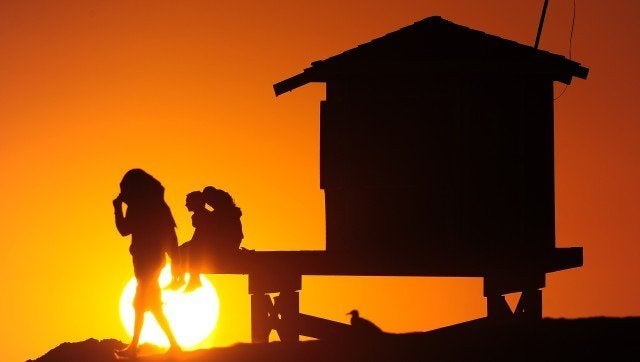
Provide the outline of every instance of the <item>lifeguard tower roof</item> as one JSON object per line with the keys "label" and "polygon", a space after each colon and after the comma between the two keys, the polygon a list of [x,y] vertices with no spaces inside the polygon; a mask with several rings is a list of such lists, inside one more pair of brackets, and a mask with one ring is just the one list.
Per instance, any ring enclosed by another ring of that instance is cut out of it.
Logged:
{"label": "lifeguard tower roof", "polygon": [[570,85],[573,76],[586,80],[588,70],[579,63],[565,57],[457,24],[437,16],[431,16],[395,31],[323,60],[316,61],[301,73],[275,84],[274,89],[277,96],[311,82],[326,82],[332,78],[344,75],[371,74],[372,70],[409,74],[418,71],[422,73],[430,69],[441,72],[447,69],[458,71],[465,68],[469,71],[517,74],[534,74]]}

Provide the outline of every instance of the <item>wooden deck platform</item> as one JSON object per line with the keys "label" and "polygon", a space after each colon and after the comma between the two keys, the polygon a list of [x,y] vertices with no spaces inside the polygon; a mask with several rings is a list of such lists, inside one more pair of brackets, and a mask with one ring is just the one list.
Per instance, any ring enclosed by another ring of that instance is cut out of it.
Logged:
{"label": "wooden deck platform", "polygon": [[[204,272],[211,274],[248,274],[248,291],[251,296],[251,329],[253,342],[268,342],[270,330],[275,329],[282,341],[297,341],[301,335],[323,339],[346,327],[335,322],[303,314],[299,312],[299,292],[302,288],[302,275],[344,276],[482,277],[484,281],[484,294],[487,299],[487,316],[491,319],[508,319],[516,316],[538,319],[542,317],[542,293],[540,289],[544,287],[547,273],[581,266],[583,261],[582,247],[556,248],[542,255],[502,255],[492,258],[469,254],[441,255],[407,255],[401,258],[397,255],[384,259],[373,259],[364,255],[338,255],[319,250],[269,251],[240,250],[233,256],[210,261]],[[511,311],[503,295],[517,291],[522,292],[516,311]]]}
{"label": "wooden deck platform", "polygon": [[447,255],[427,255],[399,260],[392,258],[374,260],[362,255],[345,256],[341,255],[333,255],[322,250],[263,251],[241,250],[232,258],[225,260],[213,260],[206,268],[206,273],[217,274],[253,274],[257,273],[340,276],[421,276],[482,277],[492,270],[499,269],[520,269],[524,265],[529,268],[533,266],[545,273],[553,272],[581,266],[583,261],[581,247],[572,247],[568,248],[556,248],[545,255],[534,256],[529,255],[495,258],[482,258],[475,255],[456,254],[455,256]]}

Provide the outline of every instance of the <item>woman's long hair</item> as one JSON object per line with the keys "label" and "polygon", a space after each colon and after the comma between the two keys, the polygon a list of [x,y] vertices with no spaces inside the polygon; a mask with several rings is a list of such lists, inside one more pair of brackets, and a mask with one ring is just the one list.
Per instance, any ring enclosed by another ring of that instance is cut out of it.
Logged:
{"label": "woman's long hair", "polygon": [[240,212],[240,208],[236,205],[234,200],[230,194],[224,190],[218,189],[212,186],[208,186],[203,189],[203,194],[205,201],[217,211],[222,212],[232,211],[236,212]]}
{"label": "woman's long hair", "polygon": [[175,222],[170,210],[164,199],[164,188],[160,182],[142,169],[137,168],[127,171],[120,182],[121,196],[124,202],[130,207],[142,209],[150,216],[171,224],[175,227]]}

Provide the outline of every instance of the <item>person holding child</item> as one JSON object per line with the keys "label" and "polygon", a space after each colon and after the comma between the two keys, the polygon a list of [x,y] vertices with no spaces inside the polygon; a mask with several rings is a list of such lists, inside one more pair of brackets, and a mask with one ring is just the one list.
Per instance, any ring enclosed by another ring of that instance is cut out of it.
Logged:
{"label": "person holding child", "polygon": [[[183,260],[182,271],[188,271],[190,275],[189,281],[183,292],[191,292],[201,286],[200,273],[206,265],[216,267],[232,261],[237,254],[241,242],[244,236],[240,219],[242,213],[230,195],[225,191],[210,186],[206,186],[202,192],[196,191],[189,193],[186,198],[186,206],[188,211],[193,212],[192,219],[192,224],[194,231],[192,238],[180,246],[180,254]],[[173,283],[172,289],[177,289],[181,285]],[[213,210],[207,209],[206,204]]]}

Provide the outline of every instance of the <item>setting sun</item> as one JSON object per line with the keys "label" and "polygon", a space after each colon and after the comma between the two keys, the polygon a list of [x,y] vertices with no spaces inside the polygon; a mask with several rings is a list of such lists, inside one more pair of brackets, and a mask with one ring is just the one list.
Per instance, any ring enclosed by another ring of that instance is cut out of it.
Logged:
{"label": "setting sun", "polygon": [[[192,292],[184,293],[180,290],[176,291],[166,290],[162,291],[163,308],[178,341],[182,348],[192,348],[209,336],[214,329],[218,320],[219,306],[219,300],[215,288],[205,277],[201,277],[202,287]],[[133,277],[124,288],[120,301],[120,314],[122,322],[128,334],[132,336],[134,316],[134,312],[132,304],[137,283]],[[146,313],[140,342],[163,346],[169,346],[168,340],[151,314]],[[166,286],[171,280],[170,266],[166,266],[161,273],[159,280],[162,287]]]}

